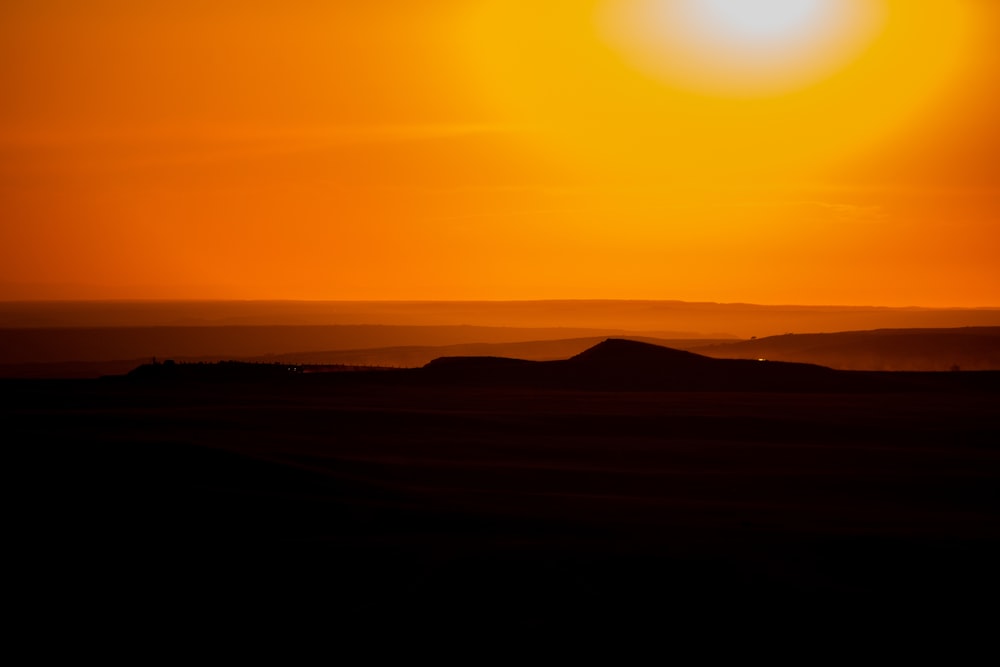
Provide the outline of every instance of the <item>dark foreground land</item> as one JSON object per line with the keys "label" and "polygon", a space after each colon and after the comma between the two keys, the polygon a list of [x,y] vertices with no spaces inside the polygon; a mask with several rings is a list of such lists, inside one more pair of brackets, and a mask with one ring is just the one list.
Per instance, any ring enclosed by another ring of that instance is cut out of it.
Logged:
{"label": "dark foreground land", "polygon": [[386,374],[344,373],[251,378],[113,378],[72,381],[7,381],[0,383],[3,438],[17,499],[15,578],[28,585],[27,603],[43,619],[153,618],[179,606],[185,615],[269,617],[296,614],[379,627],[544,629],[736,624],[770,626],[778,618],[841,628],[863,619],[876,625],[889,618],[951,619],[995,609],[1000,583],[1000,403],[996,379],[906,390],[794,391],[630,391],[442,381],[394,381]]}

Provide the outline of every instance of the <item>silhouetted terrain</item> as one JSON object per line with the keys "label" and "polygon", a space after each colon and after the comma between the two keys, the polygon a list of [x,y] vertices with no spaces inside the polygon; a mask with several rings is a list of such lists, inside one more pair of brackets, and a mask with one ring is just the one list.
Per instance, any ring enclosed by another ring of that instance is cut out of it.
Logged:
{"label": "silhouetted terrain", "polygon": [[[506,343],[470,343],[441,346],[406,346],[352,350],[334,350],[264,356],[245,360],[264,362],[280,361],[304,364],[349,364],[413,368],[423,366],[437,358],[455,356],[475,356],[508,357],[538,361],[565,359],[581,352],[605,340],[607,335],[558,340],[541,340]],[[631,335],[619,337],[642,341],[663,346],[684,349],[718,343],[721,339],[666,339]]]}
{"label": "silhouetted terrain", "polygon": [[[609,336],[644,340],[719,357],[756,358],[813,363],[847,369],[894,370],[997,369],[1000,309],[900,309],[702,304],[662,301],[544,301],[536,302],[166,302],[0,303],[0,377],[93,377],[121,373],[156,358],[183,361],[255,361],[307,364],[419,367],[440,356],[504,356],[538,360],[566,358]],[[908,330],[905,340],[891,341],[888,332],[855,332],[840,338],[788,340],[782,335],[730,347],[715,347],[740,336],[846,330],[856,326],[965,326],[956,330],[930,329],[924,337]]]}
{"label": "silhouetted terrain", "polygon": [[[351,327],[204,327],[92,329],[0,330],[0,377],[97,377],[124,373],[157,357],[189,362],[211,362],[227,360],[294,364],[405,367],[418,367],[443,356],[490,356],[552,361],[570,357],[605,339],[607,335],[563,339],[569,329],[537,330],[467,327]],[[628,334],[617,337],[692,351],[711,357],[808,363],[848,370],[934,371],[945,370],[1000,370],[1000,327],[972,327],[953,329],[885,330],[823,334],[797,334],[745,341],[710,340],[694,338],[668,339]],[[383,343],[411,339],[441,342],[472,339],[478,341],[446,344],[379,346]],[[115,359],[116,349],[143,356]],[[316,350],[311,348],[341,344],[345,349]],[[516,340],[535,336],[552,337],[533,340]]]}
{"label": "silhouetted terrain", "polygon": [[609,339],[567,360],[561,361],[538,362],[485,358],[443,358],[430,363],[425,370],[437,378],[466,383],[616,390],[656,390],[679,391],[705,390],[722,391],[764,390],[809,391],[841,387],[849,376],[816,366],[786,363],[768,363],[738,360],[718,360],[688,352],[631,340]]}
{"label": "silhouetted terrain", "polygon": [[301,352],[328,349],[382,348],[391,345],[449,345],[472,342],[487,343],[516,342],[528,340],[556,340],[583,336],[613,335],[613,332],[567,329],[529,329],[457,326],[439,327],[395,326],[304,326],[204,327],[179,326],[171,327],[48,328],[44,329],[0,329],[0,363],[83,361],[89,362],[115,359],[201,357],[221,357],[221,360],[269,354]]}
{"label": "silhouetted terrain", "polygon": [[[389,365],[403,366],[414,357],[413,348],[444,348],[455,345],[497,345],[509,343],[557,341],[585,336],[592,342],[616,333],[608,330],[576,329],[521,329],[508,327],[343,325],[339,326],[180,326],[79,328],[69,327],[0,329],[0,377],[93,377],[124,372],[154,358],[193,361],[258,360],[306,363],[336,364]],[[426,349],[412,365],[418,366],[447,351]],[[405,344],[409,351],[398,348]]]}
{"label": "silhouetted terrain", "polygon": [[843,371],[811,364],[716,358],[631,339],[607,339],[566,360],[539,361],[495,356],[438,357],[419,369],[341,365],[318,365],[269,362],[177,363],[173,362],[145,364],[131,371],[128,377],[153,381],[200,380],[269,380],[308,374],[350,371],[352,375],[340,381],[351,384],[374,382],[391,385],[437,385],[618,391],[678,391],[895,392],[955,390],[1000,391],[1000,372],[909,372]]}
{"label": "silhouetted terrain", "polygon": [[[281,364],[160,364],[102,380],[0,380],[0,411],[15,497],[25,504],[12,529],[17,571],[34,584],[21,609],[41,609],[57,596],[72,613],[85,614],[94,600],[128,612],[135,624],[181,606],[187,622],[213,623],[223,618],[276,619],[302,612],[320,626],[512,631],[705,628],[825,626],[906,619],[922,623],[969,617],[1000,594],[1000,406],[997,373],[845,373],[808,365],[716,360],[632,341],[611,340],[564,361],[542,362],[496,358],[444,358],[421,369],[309,374]],[[845,392],[830,381],[855,377]]]}

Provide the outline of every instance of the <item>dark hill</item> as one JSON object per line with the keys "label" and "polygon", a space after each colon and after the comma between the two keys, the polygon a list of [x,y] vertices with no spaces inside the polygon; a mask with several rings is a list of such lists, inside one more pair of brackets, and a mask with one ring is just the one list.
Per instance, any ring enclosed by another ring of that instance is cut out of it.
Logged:
{"label": "dark hill", "polygon": [[649,343],[626,339],[610,338],[576,355],[569,360],[575,364],[594,365],[620,365],[631,366],[639,364],[647,364],[668,365],[676,369],[703,366],[711,361],[708,357],[693,353]]}
{"label": "dark hill", "polygon": [[608,339],[569,359],[541,361],[492,356],[458,356],[437,358],[421,368],[404,369],[300,366],[230,362],[214,364],[157,364],[141,366],[128,375],[131,380],[183,382],[187,381],[307,383],[309,387],[374,384],[382,386],[430,386],[593,391],[684,391],[832,393],[841,392],[929,391],[1000,391],[1000,372],[890,372],[837,370],[813,364],[745,359],[720,359],[634,340]]}
{"label": "dark hill", "polygon": [[557,361],[536,362],[475,357],[459,357],[438,359],[424,367],[423,372],[434,380],[478,384],[500,384],[567,389],[611,390],[724,391],[829,391],[849,388],[855,376],[818,366],[789,363],[715,359],[692,353],[633,340],[609,339],[569,359]]}

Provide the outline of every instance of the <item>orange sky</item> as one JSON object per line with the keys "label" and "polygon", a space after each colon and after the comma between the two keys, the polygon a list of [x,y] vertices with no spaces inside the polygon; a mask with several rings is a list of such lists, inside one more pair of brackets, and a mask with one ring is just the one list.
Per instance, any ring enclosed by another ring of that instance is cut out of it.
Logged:
{"label": "orange sky", "polygon": [[376,0],[346,4],[316,0],[248,1],[11,0],[0,11],[0,298],[468,299],[628,298],[779,303],[969,306],[1000,306],[1000,3],[989,0],[807,0],[813,14],[792,14],[788,0],[759,0],[756,14],[733,9],[733,0]]}

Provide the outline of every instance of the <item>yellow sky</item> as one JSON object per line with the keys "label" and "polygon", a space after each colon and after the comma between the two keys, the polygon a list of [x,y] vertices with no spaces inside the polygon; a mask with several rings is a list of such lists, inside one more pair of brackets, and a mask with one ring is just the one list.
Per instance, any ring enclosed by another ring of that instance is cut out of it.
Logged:
{"label": "yellow sky", "polygon": [[1000,305],[1000,4],[989,0],[376,0],[364,3],[256,2],[14,0],[0,10],[0,298],[523,299],[566,298],[643,298],[781,303],[955,306]]}

